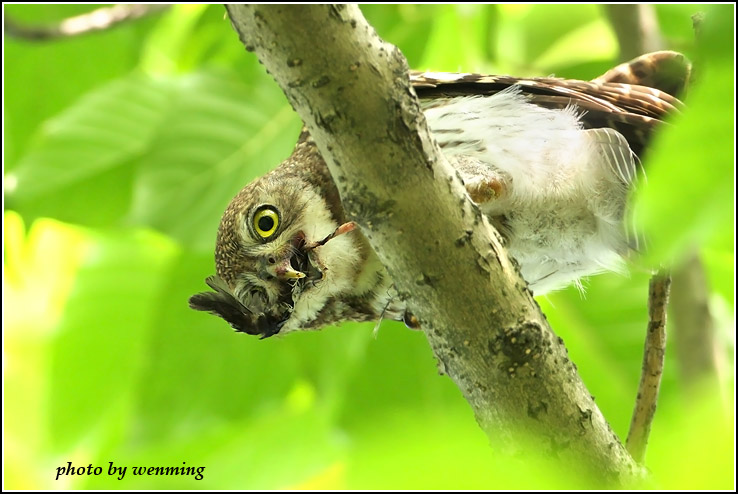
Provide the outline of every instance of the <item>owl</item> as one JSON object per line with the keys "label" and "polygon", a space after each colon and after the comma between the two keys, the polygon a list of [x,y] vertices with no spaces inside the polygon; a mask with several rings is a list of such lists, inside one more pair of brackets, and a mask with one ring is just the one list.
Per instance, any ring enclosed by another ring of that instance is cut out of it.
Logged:
{"label": "owl", "polygon": [[[464,74],[411,72],[410,77],[433,137],[462,180],[468,194],[496,228],[530,288],[537,296],[577,282],[580,278],[608,270],[619,271],[635,240],[626,225],[627,197],[641,170],[640,160],[654,132],[668,114],[678,112],[683,105],[677,98],[689,75],[689,64],[676,52],[656,52],[624,64],[591,81]],[[345,321],[399,320],[414,328],[418,320],[408,313],[388,274],[359,228],[347,218],[337,189],[325,163],[308,132],[304,129],[291,156],[274,170],[244,187],[229,204],[218,227],[215,254],[216,275],[205,280],[212,290],[190,297],[190,307],[220,316],[237,331],[267,337],[299,330],[316,329]]]}

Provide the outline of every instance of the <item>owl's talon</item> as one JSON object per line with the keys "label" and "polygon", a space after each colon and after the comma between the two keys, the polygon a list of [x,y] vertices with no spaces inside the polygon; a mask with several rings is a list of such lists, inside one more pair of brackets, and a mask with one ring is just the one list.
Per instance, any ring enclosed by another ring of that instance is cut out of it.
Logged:
{"label": "owl's talon", "polygon": [[406,310],[403,317],[403,321],[408,329],[417,330],[421,330],[421,325],[419,320],[416,316]]}
{"label": "owl's talon", "polygon": [[464,184],[470,197],[475,203],[480,204],[486,203],[500,198],[505,194],[506,190],[505,184],[500,179],[487,177]]}

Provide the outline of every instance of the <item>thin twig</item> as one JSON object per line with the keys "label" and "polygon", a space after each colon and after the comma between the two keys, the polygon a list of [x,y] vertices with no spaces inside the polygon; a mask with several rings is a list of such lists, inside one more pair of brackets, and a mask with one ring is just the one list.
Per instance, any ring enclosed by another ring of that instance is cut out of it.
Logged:
{"label": "thin twig", "polygon": [[4,32],[8,36],[29,41],[44,41],[77,36],[97,31],[107,30],[121,23],[139,18],[165,10],[171,6],[166,4],[120,4],[109,7],[100,8],[85,14],[67,18],[53,24],[43,25],[25,25],[16,21],[6,14],[4,20]]}
{"label": "thin twig", "polygon": [[638,463],[643,463],[649,435],[656,407],[663,368],[666,343],[666,311],[669,295],[671,280],[670,274],[664,270],[653,275],[649,284],[649,319],[648,330],[645,343],[641,378],[629,432],[626,443],[627,450]]}

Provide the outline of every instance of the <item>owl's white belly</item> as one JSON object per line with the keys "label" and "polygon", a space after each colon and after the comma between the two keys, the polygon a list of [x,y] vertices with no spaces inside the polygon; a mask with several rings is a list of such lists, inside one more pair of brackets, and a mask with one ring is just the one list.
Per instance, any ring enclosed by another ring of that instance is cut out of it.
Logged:
{"label": "owl's white belly", "polygon": [[623,256],[626,246],[620,225],[601,221],[588,209],[549,201],[528,202],[526,207],[509,211],[507,215],[508,234],[506,235],[508,252],[518,262],[522,276],[536,295],[563,288],[572,283],[578,283],[580,278],[608,270],[622,272],[624,268]]}
{"label": "owl's white belly", "polygon": [[579,278],[607,270],[623,271],[622,257],[628,250],[623,224],[629,187],[636,176],[636,162],[624,138],[612,129],[583,129],[579,115],[573,110],[550,110],[531,104],[515,89],[484,97],[461,97],[435,102],[424,111],[429,125],[444,153],[467,185],[490,180],[501,185],[501,195],[478,205],[500,228],[507,241],[508,252],[519,262],[522,275],[536,296],[578,282]]}

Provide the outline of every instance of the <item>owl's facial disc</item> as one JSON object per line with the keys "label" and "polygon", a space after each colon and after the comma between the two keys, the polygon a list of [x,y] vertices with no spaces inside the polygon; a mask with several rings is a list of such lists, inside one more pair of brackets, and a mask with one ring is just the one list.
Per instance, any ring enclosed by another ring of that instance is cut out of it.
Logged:
{"label": "owl's facial disc", "polygon": [[[265,302],[272,303],[276,302],[283,306],[294,307],[298,297],[324,279],[325,267],[320,258],[319,252],[320,248],[333,239],[339,236],[352,231],[357,227],[352,221],[341,225],[323,239],[313,242],[307,241],[304,231],[299,231],[285,244],[274,253],[262,257],[261,266],[257,273],[261,286],[267,288],[262,293],[266,294]],[[260,212],[270,210],[261,208],[254,216],[254,229],[267,231],[277,228],[269,222],[258,219],[264,217]],[[253,288],[249,293],[253,301]]]}
{"label": "owl's facial disc", "polygon": [[222,217],[218,232],[216,252],[216,273],[232,299],[225,303],[226,295],[219,292],[216,300],[196,298],[195,305],[224,317],[235,329],[252,334],[272,335],[279,332],[297,309],[301,318],[308,305],[310,310],[319,310],[322,301],[335,287],[335,279],[342,280],[346,264],[354,266],[352,254],[334,244],[333,239],[353,230],[353,224],[338,225],[333,214],[320,195],[321,191],[306,185],[303,180],[288,178],[275,181],[268,175],[248,185],[233,199]]}
{"label": "owl's facial disc", "polygon": [[250,308],[255,312],[262,312],[268,307],[283,307],[288,311],[294,307],[298,293],[304,292],[323,279],[323,268],[313,244],[307,240],[304,232],[300,230],[290,236],[278,235],[272,233],[279,227],[276,212],[272,215],[271,209],[260,209],[253,218],[253,229],[256,234],[270,238],[260,247],[259,252],[242,265],[243,269],[235,281],[233,289],[234,294],[245,306]]}
{"label": "owl's facial disc", "polygon": [[283,285],[305,278],[306,274],[301,270],[303,263],[301,259],[301,246],[305,244],[304,233],[300,231],[295,231],[294,220],[288,209],[284,218],[284,211],[270,203],[262,203],[249,212],[245,212],[243,220],[246,227],[241,232],[243,248],[254,258],[254,262],[247,264],[243,277],[245,282],[265,286],[269,301],[274,301],[274,292],[283,293],[290,290]]}

